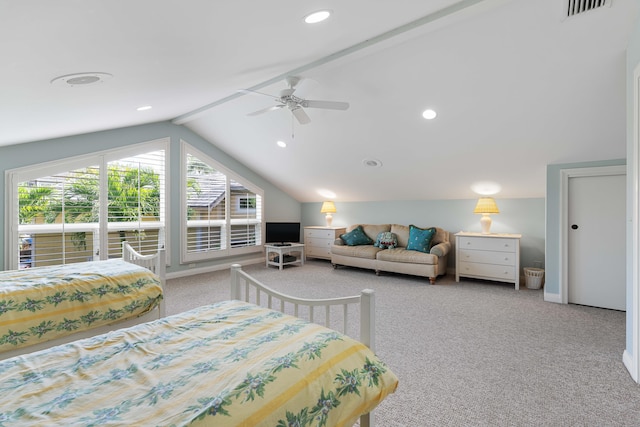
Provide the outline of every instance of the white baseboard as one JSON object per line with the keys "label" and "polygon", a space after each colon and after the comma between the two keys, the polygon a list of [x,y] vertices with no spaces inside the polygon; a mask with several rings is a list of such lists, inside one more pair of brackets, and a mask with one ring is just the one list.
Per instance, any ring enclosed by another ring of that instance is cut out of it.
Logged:
{"label": "white baseboard", "polygon": [[230,269],[231,265],[240,263],[242,266],[249,265],[266,262],[264,256],[259,257],[243,260],[242,262],[234,261],[230,261],[226,263],[213,266],[205,266],[196,268],[192,268],[175,272],[167,273],[166,275],[166,279],[172,279],[186,277],[194,275]]}
{"label": "white baseboard", "polygon": [[544,301],[549,302],[557,303],[561,304],[562,302],[562,296],[559,294],[555,294],[547,293],[545,290],[544,295]]}
{"label": "white baseboard", "polygon": [[639,383],[638,378],[638,372],[636,372],[631,355],[629,354],[627,350],[626,349],[623,353],[623,363],[626,368],[634,381]]}

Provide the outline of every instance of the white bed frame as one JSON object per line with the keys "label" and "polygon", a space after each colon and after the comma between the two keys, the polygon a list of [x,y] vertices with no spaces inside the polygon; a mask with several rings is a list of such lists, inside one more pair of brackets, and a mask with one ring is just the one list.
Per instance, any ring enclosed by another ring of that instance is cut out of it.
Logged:
{"label": "white bed frame", "polygon": [[[243,271],[240,264],[232,264],[231,269],[230,291],[231,299],[252,302],[258,305],[262,304],[262,295],[266,296],[266,307],[285,313],[285,307],[293,307],[294,315],[298,316],[300,307],[307,307],[309,321],[314,322],[314,308],[319,307],[324,307],[324,322],[326,327],[330,327],[331,306],[342,306],[343,312],[342,333],[347,333],[348,315],[348,309],[350,305],[360,305],[360,335],[359,340],[373,350],[375,346],[375,292],[370,289],[365,289],[357,296],[323,299],[308,299],[292,297],[269,288]],[[360,416],[360,427],[374,427],[374,414],[371,413]]]}
{"label": "white bed frame", "polygon": [[[161,301],[157,307],[141,316],[120,321],[78,332],[62,337],[0,353],[0,360],[36,351],[63,344],[80,339],[91,337],[118,329],[132,326],[161,318],[165,316],[165,302]],[[164,249],[160,249],[157,254],[149,255],[141,255],[131,247],[129,243],[125,241],[122,245],[122,258],[126,261],[149,269],[160,278],[161,285],[164,295],[164,288],[166,279],[165,268],[166,265]]]}

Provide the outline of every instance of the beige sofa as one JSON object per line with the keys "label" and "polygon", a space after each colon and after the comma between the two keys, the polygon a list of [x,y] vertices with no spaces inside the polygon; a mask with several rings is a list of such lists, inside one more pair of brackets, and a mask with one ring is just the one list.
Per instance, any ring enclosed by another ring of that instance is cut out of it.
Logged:
{"label": "beige sofa", "polygon": [[346,245],[341,238],[336,239],[331,250],[331,261],[334,267],[347,266],[374,270],[378,274],[382,272],[392,272],[427,277],[433,285],[437,276],[446,274],[448,255],[451,249],[451,245],[448,232],[440,228],[435,227],[436,231],[431,241],[432,246],[428,253],[406,249],[409,241],[410,226],[395,224],[355,224],[348,227],[346,232],[350,232],[360,225],[367,236],[374,242],[380,232],[391,232],[397,236],[398,247],[392,248],[384,248],[377,247],[373,244],[353,246]]}

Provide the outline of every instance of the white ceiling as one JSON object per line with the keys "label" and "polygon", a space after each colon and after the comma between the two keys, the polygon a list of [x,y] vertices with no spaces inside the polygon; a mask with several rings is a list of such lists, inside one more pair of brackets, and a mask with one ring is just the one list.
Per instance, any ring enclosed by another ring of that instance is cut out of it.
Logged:
{"label": "white ceiling", "polygon": [[[612,0],[610,6],[562,20],[562,0],[236,0],[232,1],[190,0],[60,0],[0,1],[0,146],[167,120],[187,126],[303,203],[322,200],[319,189],[333,190],[338,201],[406,200],[474,198],[470,185],[479,181],[496,181],[503,189],[496,197],[544,197],[546,164],[625,158],[626,129],[625,49],[638,14],[639,1]],[[297,93],[309,99],[349,101],[348,111],[306,110],[312,121],[306,125],[296,124],[287,108],[248,118],[247,114],[273,104],[270,98],[237,93],[238,89],[249,88],[274,95],[286,87],[284,76],[292,74],[304,77]],[[70,87],[50,83],[55,77],[80,72],[107,72],[114,76],[100,84]],[[330,20],[311,26],[301,20],[309,12],[326,8],[333,10]],[[430,106],[440,114],[435,120],[425,121],[420,113]],[[381,160],[382,168],[364,167],[363,159]],[[275,146],[278,139],[288,142],[286,150]],[[150,111],[135,111],[141,105],[153,105]]]}

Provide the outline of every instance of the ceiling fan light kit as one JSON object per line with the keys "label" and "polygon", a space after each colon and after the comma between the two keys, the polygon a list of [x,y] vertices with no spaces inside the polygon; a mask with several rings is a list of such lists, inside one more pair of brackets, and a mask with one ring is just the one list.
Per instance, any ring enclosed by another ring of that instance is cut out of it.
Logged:
{"label": "ceiling fan light kit", "polygon": [[312,121],[303,108],[313,108],[335,110],[347,110],[350,103],[338,101],[308,100],[294,95],[297,86],[302,79],[297,76],[289,76],[285,79],[289,87],[280,91],[279,97],[272,95],[247,89],[239,91],[243,93],[267,96],[275,100],[277,104],[249,113],[248,116],[255,116],[286,107],[292,112],[292,114],[300,124],[307,124]]}

